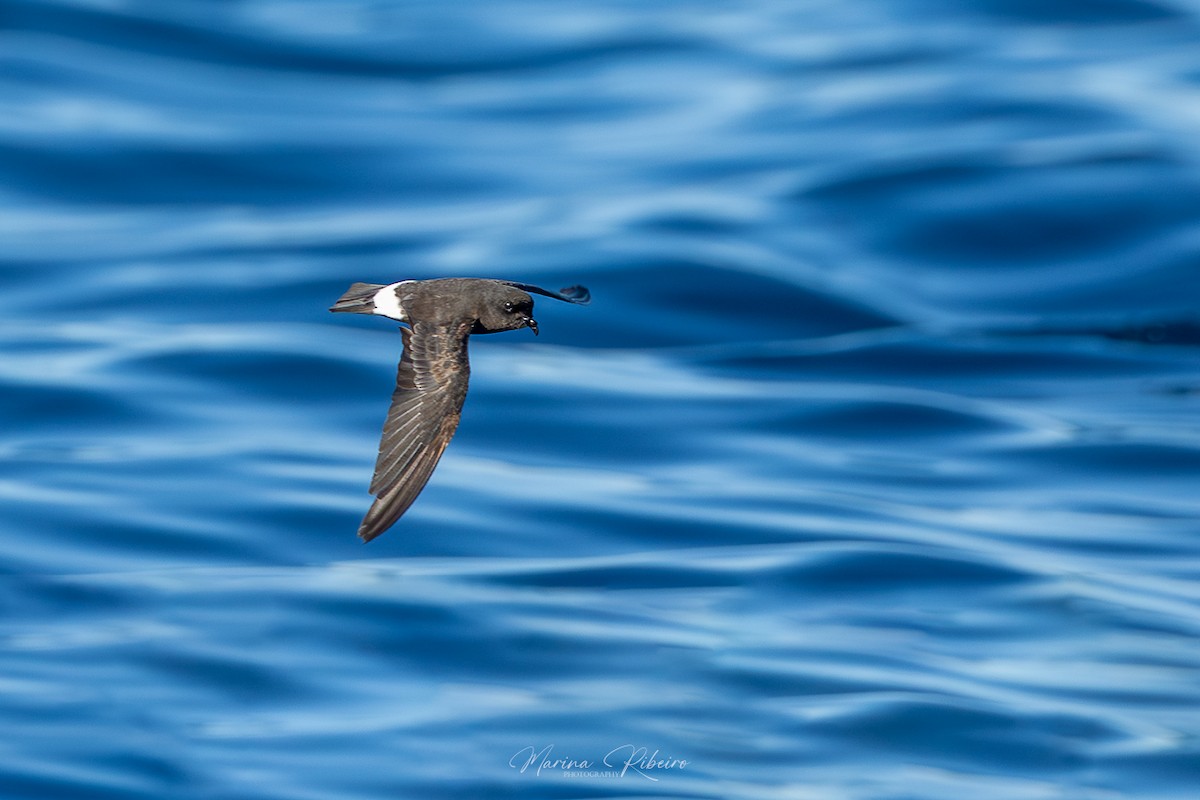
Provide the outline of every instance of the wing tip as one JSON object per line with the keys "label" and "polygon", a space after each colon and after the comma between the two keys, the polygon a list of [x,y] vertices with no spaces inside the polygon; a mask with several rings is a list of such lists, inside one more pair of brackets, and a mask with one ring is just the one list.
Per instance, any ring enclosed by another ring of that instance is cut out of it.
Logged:
{"label": "wing tip", "polygon": [[370,542],[390,529],[399,519],[407,508],[401,509],[399,513],[394,516],[388,515],[382,517],[378,515],[380,509],[376,509],[380,502],[377,501],[368,512],[367,516],[363,520],[358,529],[357,534],[364,544]]}
{"label": "wing tip", "polygon": [[365,524],[358,529],[358,536],[365,545],[385,532],[386,528],[374,530],[368,528]]}
{"label": "wing tip", "polygon": [[393,509],[389,514],[381,496],[374,502],[358,528],[357,535],[364,543],[368,543],[383,534],[394,525],[408,508],[408,503],[397,510]]}
{"label": "wing tip", "polygon": [[561,288],[558,293],[570,302],[582,305],[590,304],[591,300],[591,295],[587,287],[580,285],[572,285],[572,286]]}
{"label": "wing tip", "polygon": [[556,291],[543,288],[535,285],[513,281],[501,280],[500,282],[523,290],[571,303],[586,305],[590,303],[591,297],[590,291],[583,285],[573,285]]}

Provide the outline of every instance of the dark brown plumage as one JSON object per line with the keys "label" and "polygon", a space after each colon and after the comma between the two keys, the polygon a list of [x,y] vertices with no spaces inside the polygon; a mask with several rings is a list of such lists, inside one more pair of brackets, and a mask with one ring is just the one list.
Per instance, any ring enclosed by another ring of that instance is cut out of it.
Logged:
{"label": "dark brown plumage", "polygon": [[331,307],[331,311],[382,315],[410,324],[402,330],[403,351],[370,489],[376,498],[359,528],[359,536],[367,542],[384,532],[407,510],[427,482],[458,425],[468,386],[469,372],[467,343],[471,333],[491,333],[528,327],[537,333],[539,328],[532,316],[533,300],[527,291],[582,305],[591,301],[587,289],[578,285],[555,292],[524,284],[488,279],[451,278],[420,281],[404,281],[388,285],[356,283]]}

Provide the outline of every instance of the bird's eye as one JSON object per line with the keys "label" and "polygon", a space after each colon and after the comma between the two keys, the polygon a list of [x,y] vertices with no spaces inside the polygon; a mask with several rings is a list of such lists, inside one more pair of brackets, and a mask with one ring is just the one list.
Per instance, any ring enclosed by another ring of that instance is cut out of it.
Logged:
{"label": "bird's eye", "polygon": [[515,305],[509,301],[504,304],[504,310],[509,313],[513,312],[515,309]]}

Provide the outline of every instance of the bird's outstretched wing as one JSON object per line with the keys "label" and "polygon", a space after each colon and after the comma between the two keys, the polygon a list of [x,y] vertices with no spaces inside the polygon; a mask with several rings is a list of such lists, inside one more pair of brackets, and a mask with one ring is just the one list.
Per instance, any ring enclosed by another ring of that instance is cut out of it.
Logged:
{"label": "bird's outstretched wing", "polygon": [[458,425],[469,378],[467,347],[469,324],[450,329],[416,322],[411,330],[402,328],[403,351],[391,404],[386,420],[370,490],[377,498],[367,513],[357,533],[365,541],[369,541],[384,532],[407,510],[427,482]]}
{"label": "bird's outstretched wing", "polygon": [[578,304],[590,304],[590,292],[586,287],[578,285],[563,288],[557,291],[549,290],[528,284],[510,281],[499,281],[525,291],[538,294],[567,302]]}

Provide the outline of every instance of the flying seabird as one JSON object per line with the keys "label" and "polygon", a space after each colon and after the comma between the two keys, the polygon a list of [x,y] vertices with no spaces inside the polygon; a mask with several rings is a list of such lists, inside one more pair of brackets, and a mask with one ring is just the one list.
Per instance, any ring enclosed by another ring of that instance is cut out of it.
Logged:
{"label": "flying seabird", "polygon": [[407,280],[389,284],[354,283],[329,311],[380,315],[408,324],[401,328],[403,349],[391,405],[387,415],[370,491],[376,497],[357,533],[366,542],[386,531],[409,507],[425,485],[457,427],[468,386],[469,369],[467,344],[469,335],[501,332],[527,327],[538,333],[538,325],[532,316],[533,302],[530,292],[577,304],[590,303],[590,293],[584,286],[571,286],[556,292],[521,283],[491,279],[449,278],[428,280]]}

